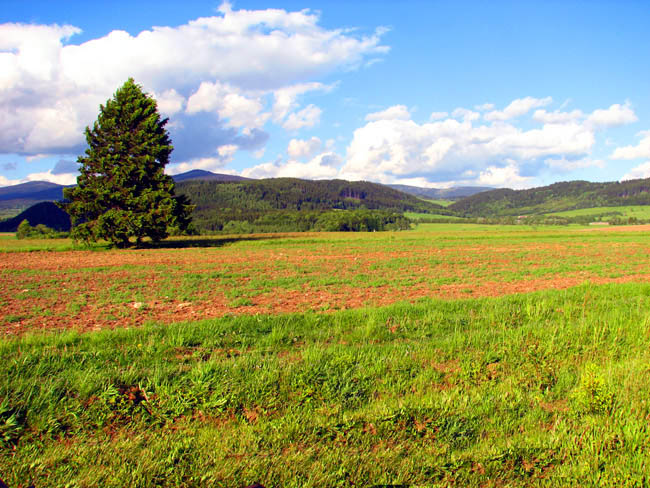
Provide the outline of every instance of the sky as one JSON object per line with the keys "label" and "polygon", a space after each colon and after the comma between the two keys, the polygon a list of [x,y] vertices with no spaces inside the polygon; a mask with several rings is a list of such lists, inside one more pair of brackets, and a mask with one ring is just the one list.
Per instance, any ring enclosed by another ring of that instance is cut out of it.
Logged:
{"label": "sky", "polygon": [[646,0],[479,1],[361,0],[263,1],[73,0],[2,0],[0,15],[0,187],[39,180],[73,185],[78,174],[77,158],[87,149],[84,130],[96,120],[100,108],[130,76],[156,101],[175,147],[165,172],[173,174],[200,169],[255,178],[278,177],[361,180],[429,187],[476,186],[526,188],[570,180],[611,181],[650,177],[650,12]]}

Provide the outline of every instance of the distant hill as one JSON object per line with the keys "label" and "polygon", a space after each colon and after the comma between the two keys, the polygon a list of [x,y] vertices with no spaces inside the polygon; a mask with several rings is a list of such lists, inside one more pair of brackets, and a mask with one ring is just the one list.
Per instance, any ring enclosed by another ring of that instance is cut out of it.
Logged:
{"label": "distant hill", "polygon": [[[571,210],[609,206],[650,205],[650,178],[619,182],[593,183],[585,181],[561,182],[546,186],[524,190],[500,189],[487,189],[483,187],[467,187],[442,190],[395,185],[387,186],[364,181],[326,180],[315,181],[292,178],[283,178],[256,180],[229,175],[222,175],[201,170],[195,170],[175,176],[177,194],[186,194],[197,207],[192,218],[199,231],[219,231],[229,222],[253,222],[268,215],[271,222],[281,214],[363,209],[397,212],[407,211],[432,214],[453,215],[460,217],[505,217],[523,215],[540,215]],[[31,182],[0,189],[0,208],[28,208],[18,216],[0,223],[0,230],[13,231],[24,218],[32,225],[42,224],[61,231],[69,228],[69,219],[64,218],[60,209],[53,205],[34,205],[42,202],[62,199],[63,186],[46,182]],[[446,208],[421,199],[459,199]],[[288,220],[303,218],[295,215]],[[474,193],[463,198],[462,193]],[[408,189],[412,195],[399,189]]]}
{"label": "distant hill", "polygon": [[444,200],[456,200],[470,196],[484,191],[495,190],[491,187],[454,187],[446,189],[432,188],[426,188],[407,185],[392,184],[387,186],[409,194],[423,198],[435,200],[437,199]]}
{"label": "distant hill", "polygon": [[63,189],[65,186],[43,181],[36,181],[0,188],[0,209],[25,209],[37,203],[47,201],[57,201],[63,199]]}
{"label": "distant hill", "polygon": [[22,221],[27,219],[32,227],[42,224],[52,229],[60,231],[69,231],[71,227],[70,216],[58,207],[52,202],[41,202],[30,207],[13,218],[0,222],[0,232],[15,232]]}
{"label": "distant hill", "polygon": [[523,190],[499,189],[476,194],[453,203],[447,208],[460,216],[505,216],[542,214],[577,209],[607,206],[642,205],[650,205],[650,179],[640,179],[621,182],[593,183],[585,181],[560,182],[551,185]]}
{"label": "distant hill", "polygon": [[[0,187],[0,210],[12,209],[14,213],[40,202],[49,201],[59,201],[63,199],[63,190],[66,186],[44,181],[34,181],[6,187]],[[208,171],[200,170],[191,170],[191,171],[172,176],[175,182],[194,180],[204,180],[228,182],[241,181],[245,181],[249,179],[239,176],[213,173]]]}
{"label": "distant hill", "polygon": [[221,174],[203,170],[196,169],[184,173],[173,175],[172,176],[175,182],[179,182],[191,180],[220,181],[224,182],[245,181],[251,179],[235,175]]}
{"label": "distant hill", "polygon": [[322,180],[316,181],[291,178],[278,178],[274,179],[252,180],[228,183],[219,181],[193,180],[179,182],[176,187],[177,194],[186,194],[196,206],[192,219],[199,230],[221,230],[228,221],[252,221],[266,214],[282,212],[339,210],[365,208],[398,211],[410,211],[428,213],[448,213],[443,207],[422,200],[416,197],[382,185],[363,181],[353,182],[342,180]]}

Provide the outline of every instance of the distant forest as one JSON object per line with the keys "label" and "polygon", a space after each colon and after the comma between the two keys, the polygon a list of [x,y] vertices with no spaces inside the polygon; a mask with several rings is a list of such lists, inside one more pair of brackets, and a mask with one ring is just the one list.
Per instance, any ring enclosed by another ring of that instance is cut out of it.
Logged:
{"label": "distant forest", "polygon": [[499,189],[476,194],[458,201],[446,208],[455,215],[461,217],[487,217],[529,215],[537,215],[561,211],[607,206],[640,205],[650,205],[650,178],[620,182],[596,183],[581,181],[560,182],[547,186],[523,190]]}
{"label": "distant forest", "polygon": [[[643,218],[629,218],[610,209],[604,209],[602,214],[567,216],[547,215],[557,212],[602,207],[615,207],[650,204],[650,178],[621,182],[593,183],[585,181],[560,182],[547,186],[523,190],[499,189],[481,192],[457,201],[446,207],[387,186],[368,182],[351,182],[343,180],[325,180],[317,181],[289,178],[231,181],[206,179],[201,172],[198,179],[187,179],[176,182],[176,193],[188,196],[196,208],[193,214],[193,230],[198,233],[232,233],[314,231],[370,231],[408,229],[411,222],[403,214],[410,211],[417,222],[475,222],[501,224],[549,224],[588,223],[594,219],[606,218],[610,224],[643,223]],[[33,226],[41,224],[56,230],[65,231],[69,229],[69,218],[51,203],[31,206],[18,216],[0,222],[0,231],[13,232],[24,218]],[[0,190],[0,204],[44,197],[45,192],[60,192],[60,186],[46,183],[39,184],[29,183]]]}
{"label": "distant forest", "polygon": [[225,182],[193,180],[177,183],[176,191],[189,197],[196,208],[193,214],[194,225],[199,232],[219,232],[240,231],[263,232],[267,231],[344,230],[383,230],[389,228],[408,228],[407,220],[402,213],[406,211],[425,213],[450,213],[443,207],[379,184],[367,182],[350,182],[342,180],[311,181],[292,178],[280,178],[239,182]]}

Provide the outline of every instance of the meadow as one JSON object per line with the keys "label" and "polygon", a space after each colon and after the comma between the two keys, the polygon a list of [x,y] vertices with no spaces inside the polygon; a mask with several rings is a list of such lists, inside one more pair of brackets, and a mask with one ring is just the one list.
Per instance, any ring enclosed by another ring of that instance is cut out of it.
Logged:
{"label": "meadow", "polygon": [[409,232],[292,234],[169,240],[162,248],[118,251],[105,248],[75,249],[69,241],[19,241],[0,237],[2,328],[0,402],[0,474],[8,486],[246,486],[258,481],[267,487],[407,485],[420,486],[643,486],[648,484],[650,335],[650,232],[646,227],[608,229],[425,224]]}
{"label": "meadow", "polygon": [[615,216],[626,218],[635,218],[639,220],[646,220],[650,219],[650,208],[646,205],[631,205],[627,206],[596,207],[550,213],[549,215],[564,217],[593,216],[603,216],[603,220],[608,220]]}

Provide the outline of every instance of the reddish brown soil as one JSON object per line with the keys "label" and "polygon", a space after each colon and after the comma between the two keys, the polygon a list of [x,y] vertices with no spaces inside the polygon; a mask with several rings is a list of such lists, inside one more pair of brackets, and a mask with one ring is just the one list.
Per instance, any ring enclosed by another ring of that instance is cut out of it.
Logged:
{"label": "reddish brown soil", "polygon": [[[650,280],[647,245],[634,242],[592,243],[573,242],[567,244],[522,242],[511,245],[401,248],[379,251],[329,243],[321,246],[276,248],[226,248],[92,252],[88,251],[0,253],[0,283],[1,331],[6,334],[18,334],[41,329],[76,329],[81,331],[136,326],[148,321],[167,323],[214,318],[229,314],[259,314],[314,311],[325,312],[340,309],[382,305],[428,297],[447,299],[496,296],[550,289],[562,289],[585,283],[638,282]],[[189,278],[197,281],[186,285]]]}
{"label": "reddish brown soil", "polygon": [[587,229],[583,229],[583,231],[608,231],[637,232],[650,232],[650,224],[644,224],[642,225],[633,225],[611,226],[606,225],[604,226],[596,226]]}

